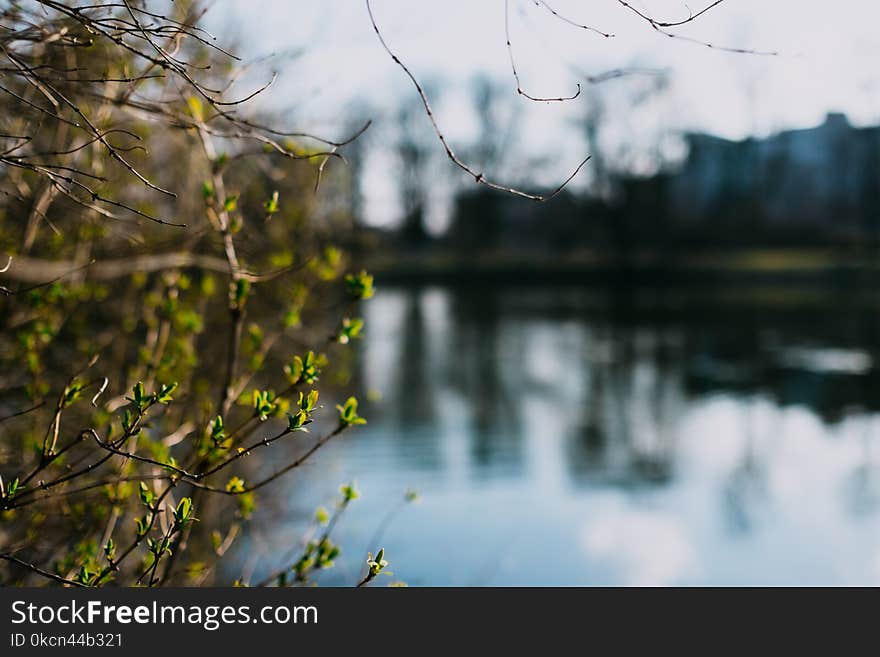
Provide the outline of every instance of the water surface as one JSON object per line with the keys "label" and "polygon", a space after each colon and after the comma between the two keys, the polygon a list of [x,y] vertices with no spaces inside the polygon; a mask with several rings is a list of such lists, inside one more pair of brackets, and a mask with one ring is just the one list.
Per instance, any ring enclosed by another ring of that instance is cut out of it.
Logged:
{"label": "water surface", "polygon": [[[365,307],[367,331],[354,381],[370,423],[327,447],[312,465],[286,483],[255,520],[257,574],[295,552],[311,507],[332,500],[337,484],[355,478],[362,493],[334,532],[345,552],[335,568],[318,576],[322,584],[347,584],[355,579],[372,536],[386,548],[395,578],[414,585],[827,584],[880,584],[880,479],[877,363],[880,356],[880,326],[873,298],[835,292],[634,290],[578,288],[430,287],[384,287]],[[406,489],[416,488],[423,499],[416,505],[399,504]]]}

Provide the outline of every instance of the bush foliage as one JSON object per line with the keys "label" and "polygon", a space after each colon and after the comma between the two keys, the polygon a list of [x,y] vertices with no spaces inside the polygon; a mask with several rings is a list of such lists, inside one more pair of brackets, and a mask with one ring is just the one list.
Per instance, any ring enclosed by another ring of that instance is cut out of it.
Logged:
{"label": "bush foliage", "polygon": [[[373,280],[343,255],[352,220],[314,192],[317,180],[332,190],[342,143],[277,128],[249,110],[254,89],[242,91],[240,62],[198,26],[204,9],[197,3],[162,3],[162,11],[145,2],[78,4],[43,0],[8,4],[2,15],[2,32],[0,250],[10,258],[0,278],[0,476],[0,575],[5,583],[88,585],[228,584],[217,567],[254,511],[262,491],[296,469],[332,438],[365,422],[353,396],[333,407],[324,396],[346,398],[351,345],[364,328],[357,306],[373,294]],[[332,515],[321,508],[316,516],[317,538],[306,541],[302,556],[261,583],[304,584],[316,570],[331,566],[339,551],[329,533],[357,492],[347,484]],[[363,568],[370,580],[385,567],[382,551]]]}

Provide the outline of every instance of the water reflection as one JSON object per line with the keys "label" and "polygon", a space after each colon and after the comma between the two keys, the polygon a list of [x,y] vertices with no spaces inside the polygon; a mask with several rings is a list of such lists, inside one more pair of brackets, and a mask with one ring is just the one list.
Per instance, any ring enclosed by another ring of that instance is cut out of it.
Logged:
{"label": "water reflection", "polygon": [[412,584],[847,584],[880,582],[880,475],[877,456],[878,328],[874,303],[819,295],[785,298],[648,290],[441,288],[386,288],[365,308],[368,330],[355,380],[363,382],[362,396],[382,397],[365,408],[368,426],[330,448],[256,523],[270,554],[289,549],[300,509],[331,496],[336,482],[356,477],[365,497],[340,527],[340,539],[351,548],[337,570],[321,575],[325,584],[346,584],[358,572],[360,543],[407,486],[419,489],[425,502],[404,511],[389,525],[382,539],[398,575]]}

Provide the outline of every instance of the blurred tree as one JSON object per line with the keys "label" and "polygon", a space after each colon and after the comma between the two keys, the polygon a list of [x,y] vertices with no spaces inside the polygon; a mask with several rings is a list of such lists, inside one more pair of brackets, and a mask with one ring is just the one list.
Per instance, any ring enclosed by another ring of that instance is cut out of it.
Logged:
{"label": "blurred tree", "polygon": [[408,247],[417,247],[423,245],[428,239],[426,220],[431,187],[434,183],[431,173],[432,153],[436,148],[433,142],[426,138],[424,127],[424,113],[419,100],[415,98],[401,103],[396,112],[394,119],[394,149],[399,173],[398,188],[402,218],[399,233],[404,245]]}

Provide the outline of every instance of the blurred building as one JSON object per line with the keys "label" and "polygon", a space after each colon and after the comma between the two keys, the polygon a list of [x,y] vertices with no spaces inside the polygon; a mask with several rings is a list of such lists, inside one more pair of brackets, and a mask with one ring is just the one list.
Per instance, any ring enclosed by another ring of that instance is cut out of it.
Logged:
{"label": "blurred building", "polygon": [[815,128],[785,131],[764,139],[751,138],[741,141],[731,141],[704,134],[691,134],[686,137],[689,154],[681,169],[668,178],[667,210],[679,230],[715,224],[723,228],[756,228],[769,238],[799,241],[847,241],[855,239],[877,240],[880,229],[880,127],[860,128],[851,126],[843,114],[829,114],[824,123]]}

